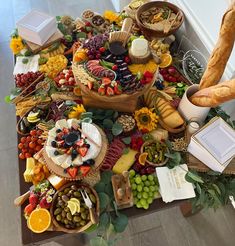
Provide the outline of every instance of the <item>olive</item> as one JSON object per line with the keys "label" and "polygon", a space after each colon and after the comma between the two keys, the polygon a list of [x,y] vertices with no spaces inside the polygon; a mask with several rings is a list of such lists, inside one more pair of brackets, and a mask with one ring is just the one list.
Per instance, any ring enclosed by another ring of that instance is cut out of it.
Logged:
{"label": "olive", "polygon": [[87,217],[86,213],[82,212],[84,213],[81,213],[81,217],[84,221]]}
{"label": "olive", "polygon": [[57,200],[60,201],[61,199],[61,197],[58,197]]}
{"label": "olive", "polygon": [[61,207],[64,206],[64,203],[61,199],[58,203]]}
{"label": "olive", "polygon": [[67,225],[69,222],[69,220],[65,218],[64,220],[64,224]]}
{"label": "olive", "polygon": [[58,202],[56,205],[56,208],[59,208],[60,206]]}
{"label": "olive", "polygon": [[72,220],[72,216],[70,212],[69,211],[66,215],[67,218],[70,222]]}
{"label": "olive", "polygon": [[58,197],[61,197],[63,194],[64,193],[60,192],[58,193]]}
{"label": "olive", "polygon": [[64,195],[63,194],[62,199],[65,203],[66,202],[70,200],[69,199],[68,196]]}
{"label": "olive", "polygon": [[76,228],[76,225],[72,224],[74,225],[71,225],[71,228],[74,229]]}
{"label": "olive", "polygon": [[70,191],[70,188],[66,188],[64,191],[65,195],[66,194]]}
{"label": "olive", "polygon": [[76,191],[78,189],[76,185],[72,185],[71,188],[72,190]]}
{"label": "olive", "polygon": [[80,192],[76,191],[74,192],[74,196],[80,198],[81,196]]}
{"label": "olive", "polygon": [[67,224],[64,226],[68,229],[72,228],[71,227],[71,226]]}
{"label": "olive", "polygon": [[80,222],[81,221],[81,217],[77,216],[74,216],[73,221],[76,222]]}
{"label": "olive", "polygon": [[64,210],[65,212],[69,212],[71,210],[67,207],[65,207]]}
{"label": "olive", "polygon": [[61,214],[61,215],[64,219],[66,216],[66,212],[63,210]]}
{"label": "olive", "polygon": [[91,201],[93,202],[91,203],[96,203],[96,198],[93,194],[89,194],[91,195],[89,196]]}
{"label": "olive", "polygon": [[82,220],[81,222],[80,220],[80,225],[83,226],[87,224],[88,223],[84,220]]}
{"label": "olive", "polygon": [[80,227],[80,223],[76,223],[76,227]]}
{"label": "olive", "polygon": [[80,209],[80,213],[84,212],[85,210],[85,208],[81,206]]}
{"label": "olive", "polygon": [[56,218],[57,221],[61,221],[61,215],[57,215]]}
{"label": "olive", "polygon": [[75,191],[71,190],[67,193],[72,196],[73,196],[74,192]]}
{"label": "olive", "polygon": [[61,208],[57,208],[54,212],[54,215],[57,215],[61,213],[62,211],[62,209]]}

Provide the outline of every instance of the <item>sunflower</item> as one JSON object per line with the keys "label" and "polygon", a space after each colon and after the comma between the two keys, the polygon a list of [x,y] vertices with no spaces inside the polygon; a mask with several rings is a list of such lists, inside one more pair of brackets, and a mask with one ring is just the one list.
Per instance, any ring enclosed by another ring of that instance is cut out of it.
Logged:
{"label": "sunflower", "polygon": [[17,36],[19,37],[14,37],[12,38],[10,43],[10,47],[12,50],[13,54],[18,54],[24,47],[24,45],[22,41],[21,37]]}
{"label": "sunflower", "polygon": [[121,17],[116,13],[110,10],[106,10],[103,15],[105,19],[109,21],[111,23],[115,22],[118,23],[121,21]]}
{"label": "sunflower", "polygon": [[73,107],[69,114],[68,113],[68,118],[71,118],[69,119],[74,118],[79,119],[82,113],[86,112],[86,111],[83,105],[81,104],[78,105]]}
{"label": "sunflower", "polygon": [[137,123],[138,129],[142,131],[147,131],[147,132],[151,131],[157,127],[158,117],[153,111],[155,109],[149,109],[146,107],[144,107],[139,110],[135,111],[135,112],[134,116]]}

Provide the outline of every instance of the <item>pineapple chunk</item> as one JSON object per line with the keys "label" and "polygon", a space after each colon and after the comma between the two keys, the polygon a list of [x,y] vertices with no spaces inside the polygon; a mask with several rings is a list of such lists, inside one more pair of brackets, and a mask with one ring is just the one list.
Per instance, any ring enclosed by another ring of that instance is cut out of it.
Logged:
{"label": "pineapple chunk", "polygon": [[31,157],[32,158],[27,158],[26,163],[26,169],[23,175],[24,177],[25,182],[32,182],[33,168],[34,168],[36,164],[36,160],[35,159]]}

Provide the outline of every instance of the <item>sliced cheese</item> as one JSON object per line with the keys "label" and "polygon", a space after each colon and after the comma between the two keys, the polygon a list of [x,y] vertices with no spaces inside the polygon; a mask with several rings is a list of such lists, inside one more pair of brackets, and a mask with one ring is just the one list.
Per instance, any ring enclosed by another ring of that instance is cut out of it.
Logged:
{"label": "sliced cheese", "polygon": [[67,181],[64,179],[53,174],[52,174],[47,178],[48,180],[56,190],[60,189]]}
{"label": "sliced cheese", "polygon": [[79,166],[83,164],[82,158],[79,154],[73,161],[73,164]]}
{"label": "sliced cheese", "polygon": [[55,127],[53,128],[48,132],[48,136],[55,138],[57,134],[56,132],[57,128]]}
{"label": "sliced cheese", "polygon": [[72,164],[72,160],[70,154],[61,165],[61,167],[65,169],[71,166]]}
{"label": "sliced cheese", "polygon": [[67,157],[67,155],[57,155],[59,156],[55,156],[51,158],[57,165],[61,166],[65,161]]}
{"label": "sliced cheese", "polygon": [[60,119],[62,120],[58,120],[56,123],[55,127],[60,129],[67,128],[68,128],[68,125],[66,119]]}

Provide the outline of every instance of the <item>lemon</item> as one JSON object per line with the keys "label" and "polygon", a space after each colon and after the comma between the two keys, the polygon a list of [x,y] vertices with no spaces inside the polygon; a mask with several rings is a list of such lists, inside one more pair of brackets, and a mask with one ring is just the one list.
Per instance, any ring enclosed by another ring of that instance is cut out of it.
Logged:
{"label": "lemon", "polygon": [[67,206],[70,210],[72,215],[74,215],[77,211],[77,204],[76,203],[72,201],[68,201],[68,205]]}
{"label": "lemon", "polygon": [[161,57],[161,63],[159,65],[160,68],[165,68],[171,65],[172,61],[172,56],[170,54],[166,53],[164,54],[162,54]]}
{"label": "lemon", "polygon": [[77,211],[75,212],[79,213],[80,211],[80,201],[76,198],[72,198],[69,200],[75,203],[76,203],[77,207]]}

